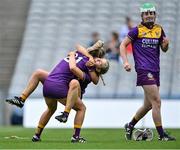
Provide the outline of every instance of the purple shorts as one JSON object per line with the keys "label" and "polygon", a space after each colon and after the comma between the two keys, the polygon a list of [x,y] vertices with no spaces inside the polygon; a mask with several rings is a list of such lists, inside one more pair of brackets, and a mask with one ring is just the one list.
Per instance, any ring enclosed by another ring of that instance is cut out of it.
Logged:
{"label": "purple shorts", "polygon": [[67,95],[69,88],[69,84],[65,82],[61,81],[63,82],[58,82],[58,83],[47,80],[45,80],[43,87],[43,96],[45,97],[59,99],[66,98],[67,96]]}
{"label": "purple shorts", "polygon": [[146,70],[139,70],[135,71],[137,72],[137,81],[136,85],[138,86],[149,85],[154,85],[154,84],[158,86],[160,86],[160,83],[159,72],[154,72]]}

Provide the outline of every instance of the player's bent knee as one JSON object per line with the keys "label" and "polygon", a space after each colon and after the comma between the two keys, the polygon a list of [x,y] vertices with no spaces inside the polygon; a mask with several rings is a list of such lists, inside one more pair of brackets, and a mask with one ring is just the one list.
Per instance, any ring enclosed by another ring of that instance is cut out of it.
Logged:
{"label": "player's bent knee", "polygon": [[81,110],[85,112],[86,111],[86,107],[83,103],[80,108]]}
{"label": "player's bent knee", "polygon": [[159,109],[161,106],[161,101],[160,100],[158,101],[157,102],[156,104]]}
{"label": "player's bent knee", "polygon": [[57,109],[57,107],[48,107],[49,112],[53,114]]}
{"label": "player's bent knee", "polygon": [[159,99],[157,99],[152,102],[152,107],[160,108],[161,106],[161,100]]}
{"label": "player's bent knee", "polygon": [[44,74],[45,71],[42,69],[37,69],[34,74],[34,75],[40,79],[45,76],[45,72]]}
{"label": "player's bent knee", "polygon": [[158,103],[162,100],[160,100],[160,96],[156,94],[154,95],[152,95],[148,98],[153,102]]}
{"label": "player's bent knee", "polygon": [[69,87],[72,89],[74,89],[79,87],[80,85],[79,86],[79,81],[74,79],[70,82]]}
{"label": "player's bent knee", "polygon": [[85,112],[86,111],[86,107],[82,102],[82,101],[78,102],[77,102],[73,108],[75,111],[84,111]]}
{"label": "player's bent knee", "polygon": [[47,103],[48,109],[50,112],[54,113],[57,109],[57,103]]}

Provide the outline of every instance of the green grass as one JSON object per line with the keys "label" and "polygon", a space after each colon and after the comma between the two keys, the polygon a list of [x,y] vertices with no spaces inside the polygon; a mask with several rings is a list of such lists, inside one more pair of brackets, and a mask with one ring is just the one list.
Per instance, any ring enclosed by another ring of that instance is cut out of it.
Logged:
{"label": "green grass", "polygon": [[[1,127],[0,130],[0,149],[180,149],[180,129],[170,129],[168,130],[171,134],[177,138],[177,141],[170,142],[158,141],[157,139],[157,135],[155,134],[154,140],[150,142],[142,141],[138,142],[134,141],[126,141],[124,137],[124,133],[122,129],[83,129],[81,133],[87,139],[87,143],[82,144],[78,143],[74,144],[70,143],[70,139],[73,131],[72,129],[45,129],[43,134],[41,138],[42,138],[42,142],[38,142],[34,143],[30,141],[34,132],[34,129],[28,129],[20,127]],[[25,139],[7,139],[4,137],[9,137],[15,135],[19,137],[23,137]]]}

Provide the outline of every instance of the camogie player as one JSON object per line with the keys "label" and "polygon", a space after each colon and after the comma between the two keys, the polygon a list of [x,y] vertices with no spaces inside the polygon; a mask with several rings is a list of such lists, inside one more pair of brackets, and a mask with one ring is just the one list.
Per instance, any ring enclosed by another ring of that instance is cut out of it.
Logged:
{"label": "camogie player", "polygon": [[[40,141],[40,136],[45,126],[55,111],[57,107],[57,100],[63,104],[67,104],[65,110],[62,115],[58,116],[57,119],[60,117],[66,117],[66,121],[62,120],[66,123],[69,112],[72,107],[76,110],[75,122],[74,126],[75,132],[72,138],[72,142],[85,142],[85,140],[79,136],[82,123],[84,118],[85,112],[85,106],[81,100],[80,100],[84,91],[87,86],[91,81],[92,77],[90,77],[90,74],[93,73],[93,69],[95,69],[96,73],[101,74],[106,73],[109,67],[109,64],[107,60],[103,58],[94,58],[94,67],[89,70],[86,64],[89,59],[85,56],[80,53],[71,52],[69,58],[66,58],[58,64],[52,72],[48,76],[48,72],[41,70],[39,70],[32,76],[31,81],[33,80],[33,83],[29,82],[29,88],[25,88],[28,90],[25,90],[28,95],[35,89],[39,81],[40,81],[44,84],[43,89],[43,93],[45,97],[46,102],[48,106],[47,110],[42,114],[39,124],[37,128],[36,133],[33,137],[32,141]],[[6,101],[17,106],[22,107],[24,103],[21,103],[23,101],[21,97],[25,95],[27,97],[23,92],[20,99],[18,96],[13,99],[7,99]],[[90,53],[93,52],[93,55],[98,55],[101,57],[104,55],[103,52],[94,52],[93,50],[97,50],[98,44],[95,46],[88,49]],[[78,45],[77,49],[83,52],[90,57],[88,53],[84,50],[82,46]],[[96,85],[99,79],[97,77],[94,82]],[[79,69],[83,69],[84,73]],[[18,102],[20,101],[20,105]],[[78,81],[77,79],[78,76]]]}
{"label": "camogie player", "polygon": [[[6,102],[11,103],[9,104],[16,105],[16,106],[21,108],[23,107],[26,100],[32,93],[37,87],[40,81],[43,84],[45,80],[48,76],[49,72],[46,71],[42,69],[38,69],[32,74],[29,81],[27,85],[19,97],[18,96],[14,96],[14,98],[6,99]],[[93,46],[86,49],[82,46],[78,44],[76,47],[77,52],[79,52],[83,54],[84,55],[89,58],[89,62],[88,60],[87,65],[92,66],[94,62],[94,58],[103,58],[105,54],[105,52],[103,48],[103,42],[100,40],[93,45]],[[92,79],[92,82],[95,84],[97,84],[99,80],[99,77],[95,74],[90,74]],[[68,58],[65,58],[66,62],[68,61]]]}
{"label": "camogie player", "polygon": [[159,140],[166,141],[171,141],[176,139],[168,135],[164,130],[162,125],[161,116],[161,101],[159,92],[160,82],[160,77],[159,79],[160,72],[160,68],[159,64],[160,60],[160,47],[164,53],[168,50],[169,41],[164,32],[163,28],[159,24],[155,24],[156,16],[156,11],[155,6],[151,3],[144,3],[140,8],[141,15],[142,21],[138,26],[134,28],[129,32],[127,36],[122,42],[120,46],[120,53],[123,60],[123,66],[126,71],[131,71],[131,67],[128,61],[126,53],[126,48],[129,43],[132,43],[133,49],[133,53],[135,65],[135,69],[137,73],[137,86],[142,86],[144,93],[144,103],[138,110],[135,115],[130,122],[125,125],[126,137],[127,140],[131,140],[132,134],[134,127],[139,120],[144,117],[149,110],[152,110],[152,117],[157,131],[159,135]]}

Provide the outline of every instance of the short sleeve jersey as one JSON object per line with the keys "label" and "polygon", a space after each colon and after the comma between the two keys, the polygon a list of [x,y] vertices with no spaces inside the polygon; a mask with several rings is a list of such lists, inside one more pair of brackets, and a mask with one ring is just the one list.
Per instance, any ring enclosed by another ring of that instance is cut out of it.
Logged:
{"label": "short sleeve jersey", "polygon": [[129,32],[127,36],[132,40],[133,53],[135,64],[135,69],[138,70],[138,69],[149,70],[155,72],[159,72],[160,68],[159,64],[160,54],[160,46],[164,36],[165,38],[165,34],[161,26],[156,24],[154,25],[152,29],[149,29],[145,26],[141,24],[131,30]]}

